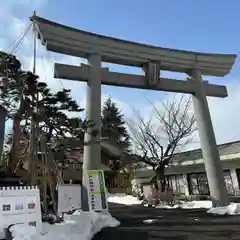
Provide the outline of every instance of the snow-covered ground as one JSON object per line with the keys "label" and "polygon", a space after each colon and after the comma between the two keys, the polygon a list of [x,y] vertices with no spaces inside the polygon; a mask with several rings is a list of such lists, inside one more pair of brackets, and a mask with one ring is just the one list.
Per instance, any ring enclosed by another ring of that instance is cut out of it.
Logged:
{"label": "snow-covered ground", "polygon": [[13,240],[74,240],[90,240],[98,232],[105,227],[117,227],[120,223],[115,219],[107,212],[95,213],[97,212],[87,212],[77,211],[72,215],[65,215],[63,223],[56,224],[52,225],[45,223],[43,223],[43,229],[41,233],[36,233],[36,228],[32,226],[16,225],[11,227],[10,230],[13,236]]}
{"label": "snow-covered ground", "polygon": [[[207,201],[192,201],[188,202],[184,201],[180,201],[179,203],[172,206],[163,203],[159,204],[156,208],[169,209],[174,209],[178,208],[185,209],[196,209],[203,208],[208,209],[207,213],[211,214],[222,215],[240,215],[240,204],[238,203],[231,203],[229,206],[225,207],[220,207],[214,208],[212,207],[212,203],[213,202],[205,200]],[[133,205],[140,204],[143,202],[130,195],[120,194],[116,194],[114,195],[109,195],[108,200],[110,202],[127,205]]]}
{"label": "snow-covered ground", "polygon": [[108,192],[108,202],[117,203],[117,204],[130,205],[135,205],[140,204],[143,202],[137,199],[137,198],[130,195],[122,194],[109,194]]}
{"label": "snow-covered ground", "polygon": [[217,208],[212,207],[212,202],[210,201],[192,201],[190,202],[181,202],[178,204],[171,206],[165,204],[161,204],[156,207],[157,208],[161,208],[170,209],[174,208],[189,209],[194,209],[203,208],[208,209],[207,212],[207,213],[211,214],[220,215],[240,215],[240,204],[238,203],[229,203],[231,204],[225,207],[215,207]]}

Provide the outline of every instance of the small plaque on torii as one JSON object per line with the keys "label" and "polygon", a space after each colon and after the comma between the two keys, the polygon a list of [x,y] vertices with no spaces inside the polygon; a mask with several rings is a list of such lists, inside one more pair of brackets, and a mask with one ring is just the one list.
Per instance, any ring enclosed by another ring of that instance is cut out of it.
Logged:
{"label": "small plaque on torii", "polygon": [[143,65],[143,70],[144,70],[147,83],[147,84],[151,85],[155,85],[159,83],[160,73],[160,63],[158,62],[148,62],[144,67]]}

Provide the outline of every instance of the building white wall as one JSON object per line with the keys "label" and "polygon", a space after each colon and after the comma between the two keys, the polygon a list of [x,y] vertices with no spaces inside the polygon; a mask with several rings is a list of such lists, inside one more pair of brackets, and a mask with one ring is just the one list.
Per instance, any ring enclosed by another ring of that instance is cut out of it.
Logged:
{"label": "building white wall", "polygon": [[[168,176],[168,175],[173,176],[173,175],[180,176],[176,178],[178,178],[179,184],[184,187],[184,191],[186,196],[190,195],[189,194],[189,191],[187,179],[187,174],[190,173],[194,173],[205,172],[205,167],[203,162],[202,159],[200,164],[200,162],[196,162],[191,164],[179,164],[181,165],[166,168],[165,174]],[[223,156],[221,156],[221,160],[223,170],[230,170],[230,174],[233,186],[231,192],[234,192],[234,195],[240,195],[240,189],[239,191],[240,186],[237,175],[236,169],[240,168],[240,161],[239,154],[235,154],[233,159],[233,155]],[[137,179],[145,178],[145,181],[144,179],[145,182],[148,177],[150,178],[154,176],[154,172],[151,167],[147,168],[148,167],[144,168],[138,169],[137,170],[134,174],[134,178]]]}

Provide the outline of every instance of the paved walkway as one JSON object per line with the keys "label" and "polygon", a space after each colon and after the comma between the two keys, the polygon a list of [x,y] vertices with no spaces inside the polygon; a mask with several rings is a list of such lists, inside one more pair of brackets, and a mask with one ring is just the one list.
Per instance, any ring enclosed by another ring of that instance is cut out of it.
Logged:
{"label": "paved walkway", "polygon": [[114,204],[110,204],[110,211],[113,216],[122,223],[119,227],[111,229],[105,229],[95,236],[94,240],[135,240],[165,239],[192,240],[207,240],[240,239],[240,216],[213,216],[206,214],[206,209],[193,209],[189,210],[173,209],[158,209],[146,208],[139,205],[129,206]]}

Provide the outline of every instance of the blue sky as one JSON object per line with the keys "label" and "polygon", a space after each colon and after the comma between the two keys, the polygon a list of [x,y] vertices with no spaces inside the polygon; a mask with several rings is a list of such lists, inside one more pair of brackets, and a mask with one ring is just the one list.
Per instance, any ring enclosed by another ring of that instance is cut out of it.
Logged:
{"label": "blue sky", "polygon": [[[9,14],[3,14],[0,18],[9,18],[6,24],[2,25],[0,29],[0,45],[13,39],[14,34],[6,34],[6,27],[14,32],[13,23],[11,17],[15,19],[18,25],[22,24],[21,28],[27,24],[29,16],[32,10],[36,9],[39,16],[84,30],[138,42],[156,45],[164,47],[206,52],[221,53],[240,53],[240,27],[239,29],[240,17],[239,13],[240,5],[240,1],[236,0],[225,1],[209,0],[196,1],[190,0],[177,1],[173,0],[164,1],[150,0],[146,1],[140,0],[125,0],[117,1],[103,0],[99,1],[93,0],[84,1],[80,0],[20,0],[18,1],[10,0],[0,3],[0,8],[7,10]],[[229,99],[210,99],[209,103],[212,114],[218,142],[222,142],[240,139],[240,128],[238,131],[238,123],[240,120],[240,114],[238,110],[240,106],[240,100],[238,96],[240,89],[240,65],[238,60],[231,73],[227,77],[221,78],[213,78],[205,77],[205,79],[217,83],[227,85],[229,93]],[[160,92],[144,91],[122,88],[104,87],[103,92],[105,96],[112,96],[117,102],[125,114],[129,117],[132,110],[128,107],[132,104],[136,106],[140,109],[145,109],[146,105],[146,97],[154,101],[159,101],[169,96],[168,94]],[[84,87],[78,88],[79,84],[64,81],[64,84],[73,89],[73,93],[77,100],[84,103]],[[140,69],[129,68],[121,66],[111,66],[111,69],[123,72],[139,73]],[[164,73],[171,77],[179,78],[183,78],[185,75],[174,73]],[[63,56],[57,56],[57,61],[67,62],[67,59]],[[21,56],[26,57],[27,49],[25,45],[25,49],[21,52]],[[52,80],[51,85],[56,85],[57,80]],[[74,64],[78,64],[78,60],[74,59]],[[43,69],[39,75],[43,74]],[[53,76],[46,76],[50,78]]]}

